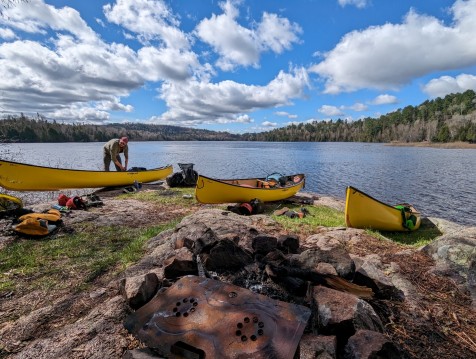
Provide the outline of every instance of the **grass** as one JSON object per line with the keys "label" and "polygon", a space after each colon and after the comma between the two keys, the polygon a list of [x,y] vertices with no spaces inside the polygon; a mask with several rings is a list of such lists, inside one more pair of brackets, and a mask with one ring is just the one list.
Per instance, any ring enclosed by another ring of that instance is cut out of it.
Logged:
{"label": "grass", "polygon": [[142,257],[144,243],[149,239],[164,230],[175,227],[177,219],[166,224],[142,229],[131,229],[123,227],[108,227],[94,228],[90,225],[86,226],[75,234],[43,240],[22,240],[12,244],[0,251],[0,293],[12,291],[24,291],[36,289],[61,289],[75,285],[80,289],[105,272],[113,268],[120,272]]}
{"label": "grass", "polygon": [[299,212],[303,207],[310,212],[303,218],[291,218],[285,215],[274,215],[273,213],[276,208],[269,209],[265,211],[266,214],[270,214],[272,218],[281,224],[286,230],[298,233],[312,233],[318,226],[331,227],[340,227],[345,225],[344,213],[326,206],[303,206],[290,205],[286,206],[292,211]]}
{"label": "grass", "polygon": [[377,237],[384,236],[389,239],[393,241],[401,244],[408,245],[414,247],[420,247],[428,244],[434,240],[434,239],[443,233],[435,226],[422,220],[422,224],[418,230],[410,232],[385,232],[367,231]]}
{"label": "grass", "polygon": [[[42,240],[21,240],[8,245],[0,251],[0,294],[38,289],[51,289],[60,290],[66,288],[84,289],[100,275],[107,272],[115,273],[122,271],[141,258],[146,241],[166,229],[175,228],[181,217],[163,224],[144,228],[134,228],[111,226],[98,227],[91,223],[82,224],[75,233]],[[344,212],[324,206],[305,206],[285,204],[291,210],[297,212],[304,208],[310,212],[303,218],[291,218],[285,215],[273,215],[274,211],[281,207],[276,204],[265,204],[265,214],[280,223],[286,231],[304,235],[315,233],[318,227],[345,227]],[[198,204],[193,197],[194,188],[173,188],[168,190],[152,191],[142,191],[132,194],[124,194],[119,197],[155,202],[175,208],[189,208]],[[427,223],[422,223],[420,229],[414,232],[387,233],[368,230],[367,233],[378,238],[388,238],[396,242],[415,247],[427,244],[441,234],[437,228]],[[193,198],[184,198],[185,194]]]}
{"label": "grass", "polygon": [[[140,191],[136,193],[132,194],[127,194],[121,195],[117,198],[133,198],[144,201],[154,202],[167,205],[181,207],[188,207],[192,204],[197,203],[194,197],[194,188],[172,188],[170,189],[154,191]],[[191,198],[184,198],[184,196],[191,196]]]}
{"label": "grass", "polygon": [[[272,218],[281,224],[286,230],[298,233],[309,234],[314,232],[316,228],[320,226],[329,227],[346,227],[344,212],[324,206],[304,206],[311,213],[303,218],[291,218],[285,215],[276,216],[273,213],[276,208],[266,210],[265,213],[271,215]],[[411,232],[382,232],[369,229],[365,231],[371,236],[382,239],[385,238],[401,244],[413,247],[420,247],[429,243],[442,234],[437,227],[429,223],[422,221],[422,225],[418,230]],[[301,208],[300,206],[287,206],[291,211],[299,212]]]}

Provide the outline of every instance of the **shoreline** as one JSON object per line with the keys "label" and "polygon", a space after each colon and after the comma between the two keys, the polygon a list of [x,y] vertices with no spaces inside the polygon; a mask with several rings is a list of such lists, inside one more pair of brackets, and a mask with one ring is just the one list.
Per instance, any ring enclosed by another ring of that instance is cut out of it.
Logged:
{"label": "shoreline", "polygon": [[452,149],[476,149],[476,143],[472,143],[464,142],[460,141],[458,142],[438,143],[425,141],[421,142],[401,142],[394,141],[385,144],[386,146],[405,147],[429,147],[433,148]]}

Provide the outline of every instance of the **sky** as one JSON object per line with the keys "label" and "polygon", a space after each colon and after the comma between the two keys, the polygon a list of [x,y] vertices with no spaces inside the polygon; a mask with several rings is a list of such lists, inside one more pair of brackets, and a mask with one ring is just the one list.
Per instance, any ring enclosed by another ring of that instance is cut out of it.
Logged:
{"label": "sky", "polygon": [[39,116],[62,123],[104,124],[125,122],[174,125],[235,133],[267,131],[292,124],[342,119],[352,121],[381,115],[439,97],[476,88],[476,0],[295,0],[291,1],[277,0],[124,0],[106,1],[0,0],[0,116],[16,115]]}

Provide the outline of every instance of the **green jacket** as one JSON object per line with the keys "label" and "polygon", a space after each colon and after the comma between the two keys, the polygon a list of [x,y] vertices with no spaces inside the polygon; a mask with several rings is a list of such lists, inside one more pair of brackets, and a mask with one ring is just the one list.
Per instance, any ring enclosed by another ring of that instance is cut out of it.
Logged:
{"label": "green jacket", "polygon": [[128,160],[128,147],[127,143],[122,149],[119,145],[119,139],[111,139],[111,140],[107,142],[104,146],[104,152],[110,155],[113,160],[121,153],[123,153],[126,160],[127,158]]}

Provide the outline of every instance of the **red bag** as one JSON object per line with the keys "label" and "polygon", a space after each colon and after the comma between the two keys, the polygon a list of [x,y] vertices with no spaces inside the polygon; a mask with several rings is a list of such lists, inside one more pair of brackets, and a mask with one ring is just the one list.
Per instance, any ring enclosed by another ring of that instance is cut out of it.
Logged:
{"label": "red bag", "polygon": [[68,201],[71,198],[63,194],[60,194],[58,197],[58,204],[61,206],[66,206]]}
{"label": "red bag", "polygon": [[72,198],[67,199],[66,206],[71,209],[86,209],[86,203],[78,196],[76,196]]}

